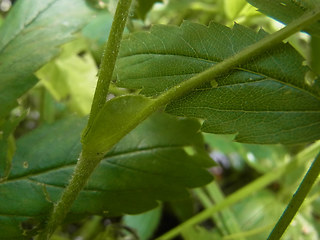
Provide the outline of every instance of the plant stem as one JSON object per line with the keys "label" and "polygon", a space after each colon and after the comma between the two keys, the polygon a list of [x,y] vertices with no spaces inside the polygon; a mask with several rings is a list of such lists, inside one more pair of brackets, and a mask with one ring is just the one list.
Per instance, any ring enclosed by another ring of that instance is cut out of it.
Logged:
{"label": "plant stem", "polygon": [[164,106],[174,100],[185,95],[197,87],[212,80],[238,66],[253,59],[261,53],[279,44],[288,37],[309,25],[320,18],[320,9],[318,8],[317,10],[311,11],[305,14],[279,31],[268,36],[242,50],[238,53],[213,66],[208,69],[185,81],[171,88],[151,101],[150,104],[134,115],[135,121],[120,130],[118,135],[119,139],[123,137],[127,134],[146,118],[158,109]]}
{"label": "plant stem", "polygon": [[[241,232],[241,228],[231,208],[227,208],[221,211],[221,219],[223,223],[223,224],[227,230],[228,234],[236,234]],[[217,204],[218,204],[224,201],[225,199],[224,193],[222,191],[220,187],[216,181],[211,182],[213,183],[208,184],[205,188],[207,191],[212,200]],[[246,240],[244,236],[240,236],[236,239],[241,240]]]}
{"label": "plant stem", "polygon": [[282,166],[266,174],[259,178],[237,191],[230,195],[221,202],[205,210],[186,221],[171,230],[155,240],[167,240],[172,238],[178,235],[185,230],[190,227],[196,224],[200,223],[208,218],[212,215],[233,204],[249,196],[253,193],[258,191],[262,189],[281,177],[284,174],[296,169],[296,167],[303,163],[307,160],[314,157],[320,149],[320,142],[317,142],[304,150],[297,155],[289,164]]}
{"label": "plant stem", "polygon": [[119,0],[111,28],[107,43],[103,50],[101,62],[99,71],[98,76],[98,80],[92,104],[91,110],[87,127],[88,129],[92,124],[94,119],[106,102],[110,84],[114,70],[115,64],[119,51],[121,41],[123,33],[125,27],[131,4],[132,0]]}
{"label": "plant stem", "polygon": [[[93,101],[89,120],[86,129],[89,129],[94,119],[104,105],[106,101],[108,91],[118,54],[123,32],[129,12],[132,0],[119,0],[114,18],[108,40],[102,58],[98,81]],[[99,155],[99,156],[83,152],[80,156],[73,175],[69,183],[58,202],[54,207],[44,231],[39,234],[38,239],[41,240],[48,240],[55,230],[61,223],[70,209],[72,204],[77,197],[79,192],[83,189],[92,172],[99,163],[103,156]]]}
{"label": "plant stem", "polygon": [[[198,188],[193,191],[196,195],[197,198],[203,207],[206,209],[210,208],[213,204],[213,203],[209,197],[208,197],[203,188]],[[223,221],[220,221],[220,216],[216,215],[212,215],[211,217],[213,225],[214,223],[223,235],[227,235],[229,234],[227,231],[227,230],[223,224]]]}
{"label": "plant stem", "polygon": [[320,171],[320,153],[319,153],[312,164],[301,183],[297,190],[290,201],[282,215],[269,236],[267,240],[276,240],[280,239],[286,230],[296,214],[310,190],[319,175]]}
{"label": "plant stem", "polygon": [[39,234],[38,240],[45,240],[50,239],[50,236],[54,233],[55,229],[59,226],[67,214],[78,194],[82,189],[85,185],[87,180],[97,165],[100,161],[97,159],[86,159],[81,154],[77,164],[73,175],[69,185],[65,189],[60,200],[55,206],[44,231]]}
{"label": "plant stem", "polygon": [[[209,81],[233,68],[242,64],[262,52],[272,47],[291,35],[307,26],[320,18],[320,10],[315,11],[311,11],[279,31],[273,34],[268,36],[231,57],[201,73],[172,88],[155,99],[145,108],[141,112],[137,113],[138,117],[135,117],[135,122],[122,129],[118,136],[124,137],[129,132],[152,113],[169,102],[191,91],[191,90],[205,82]],[[99,78],[90,116],[86,131],[90,128],[96,116],[105,104],[109,86],[112,76],[115,63],[119,49],[122,34],[128,14],[131,0],[119,0],[106,49],[103,56],[102,65],[101,69],[99,73]],[[81,189],[85,186],[86,182],[95,168],[101,160],[103,156],[97,157],[93,153],[83,152],[79,161],[76,167],[75,172],[68,186],[63,193],[61,199],[54,208],[46,228],[39,236],[39,240],[44,240],[48,239],[55,229],[63,220]],[[228,206],[232,203],[248,195],[253,190],[249,189],[249,192],[241,191],[241,194],[227,199],[220,204],[215,205],[215,210],[209,214],[211,214],[223,207]],[[269,178],[273,178],[273,175]]]}

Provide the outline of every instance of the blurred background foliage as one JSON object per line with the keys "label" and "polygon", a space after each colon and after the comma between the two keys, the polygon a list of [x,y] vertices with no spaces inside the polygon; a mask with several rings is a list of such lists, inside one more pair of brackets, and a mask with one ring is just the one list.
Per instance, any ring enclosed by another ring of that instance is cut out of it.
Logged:
{"label": "blurred background foliage", "polygon": [[[208,149],[212,158],[220,165],[210,169],[216,180],[207,186],[191,192],[190,198],[182,201],[163,203],[160,207],[139,215],[110,219],[94,216],[70,225],[64,226],[58,230],[52,239],[97,239],[110,239],[110,235],[117,239],[154,239],[203,210],[223,201],[229,194],[233,193],[262,176],[282,167],[286,167],[296,154],[307,146],[258,145],[242,144],[231,141],[234,137],[204,134]],[[12,112],[12,128],[18,125],[14,136],[19,137],[43,123],[50,123],[67,115],[74,114],[84,116],[88,114],[97,78],[97,73],[103,46],[108,37],[117,0],[88,0],[88,4],[96,8],[96,17],[77,35],[77,39],[61,47],[61,54],[41,68],[36,74],[40,82],[20,100],[22,106]],[[263,189],[253,192],[237,203],[224,209],[207,220],[184,230],[182,236],[175,239],[200,240],[218,239],[229,240],[233,239],[254,240],[265,239],[297,187],[310,162],[308,158],[298,162],[295,168],[291,168],[274,182]],[[270,33],[282,28],[282,24],[260,13],[244,0],[138,0],[133,6],[125,32],[146,31],[154,24],[163,24],[180,25],[185,19],[207,25],[211,20],[231,27],[235,22],[256,30],[261,28]],[[319,182],[317,182],[302,209],[283,238],[292,240],[305,239],[310,240],[320,239],[320,211]],[[315,60],[320,56],[320,41],[302,33],[298,33],[287,40],[306,58],[306,63],[311,65],[314,72],[319,73],[319,61]],[[0,0],[0,25],[15,1]],[[130,92],[130,90],[118,88],[112,85],[109,94],[110,98]],[[12,153],[14,150],[14,143],[12,138]],[[313,72],[306,77],[312,78]]]}

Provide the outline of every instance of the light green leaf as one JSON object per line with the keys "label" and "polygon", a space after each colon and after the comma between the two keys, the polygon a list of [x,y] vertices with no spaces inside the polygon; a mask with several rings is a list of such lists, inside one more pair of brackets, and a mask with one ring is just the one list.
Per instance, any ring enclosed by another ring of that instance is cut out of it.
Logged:
{"label": "light green leaf", "polygon": [[[291,144],[312,141],[320,138],[320,87],[317,82],[311,83],[304,80],[309,68],[302,65],[303,59],[289,44],[281,44],[272,50],[253,59],[248,63],[239,67],[216,79],[212,79],[211,84],[205,84],[167,106],[166,111],[172,114],[205,119],[201,130],[207,132],[221,134],[236,134],[236,140],[240,142],[253,143],[280,143]],[[212,23],[208,26],[193,23],[186,21],[179,27],[158,25],[153,27],[150,32],[143,32],[132,34],[123,42],[117,66],[118,85],[122,87],[142,89],[141,93],[148,96],[157,95],[204,70],[229,57],[266,36],[266,32],[260,31],[258,33],[237,24],[231,29],[219,24]]]}
{"label": "light green leaf", "polygon": [[224,8],[225,13],[229,19],[234,20],[241,11],[245,6],[248,3],[244,0],[223,0]]}
{"label": "light green leaf", "polygon": [[96,42],[99,46],[102,46],[107,40],[110,32],[112,21],[112,15],[107,11],[103,11],[98,13],[96,17],[86,26],[83,28],[82,33],[85,37],[91,40]]}
{"label": "light green leaf", "polygon": [[187,229],[182,232],[183,239],[188,240],[195,240],[193,239],[202,240],[213,240],[211,239],[217,240],[221,240],[223,239],[218,232],[219,231],[214,232],[209,230],[204,227],[200,226],[195,226]]}
{"label": "light green leaf", "polygon": [[[320,0],[247,0],[249,3],[258,8],[258,10],[267,15],[286,24],[287,24],[298,18],[302,15],[308,11],[314,10],[316,7],[320,7]],[[320,20],[306,29],[307,32],[320,36]]]}
{"label": "light green leaf", "polygon": [[[88,215],[100,215],[111,216],[123,214],[136,214],[148,210],[157,206],[157,200],[170,200],[181,199],[188,196],[187,188],[196,187],[208,183],[213,177],[203,168],[209,166],[213,163],[205,151],[202,137],[199,131],[199,122],[186,119],[177,119],[165,114],[157,114],[142,123],[118,143],[108,154],[95,170],[84,190],[80,193],[71,210],[68,219],[76,219]],[[58,200],[62,191],[67,184],[72,173],[81,149],[80,141],[80,132],[85,125],[86,119],[73,118],[61,121],[51,125],[46,125],[19,139],[17,143],[17,149],[9,179],[0,185],[0,228],[1,236],[5,239],[21,238],[22,226],[28,226],[28,230],[39,227],[52,208],[52,204]],[[193,155],[188,154],[184,148],[190,148],[194,150]]]}
{"label": "light green leaf", "polygon": [[86,4],[84,0],[71,0],[67,1],[61,0],[33,0],[32,5],[27,1],[18,1],[10,12],[1,26],[0,31],[1,38],[0,43],[0,100],[1,104],[0,113],[0,117],[5,116],[16,104],[16,99],[18,98],[34,85],[37,81],[33,74],[37,70],[60,52],[58,46],[73,39],[72,33],[76,32],[88,22],[93,12]]}
{"label": "light green leaf", "polygon": [[139,120],[141,123],[143,116],[143,110],[148,108],[152,104],[153,100],[142,96],[136,95],[127,95],[114,98],[106,102],[102,109],[99,112],[92,125],[93,126],[88,126],[83,135],[82,141],[84,152],[94,154],[103,155],[110,150],[110,148],[120,140],[123,136],[123,131],[129,132],[137,123]]}
{"label": "light green leaf", "polygon": [[[83,116],[89,114],[93,97],[96,81],[97,68],[94,60],[90,54],[86,52],[87,48],[86,43],[84,39],[78,39],[74,41],[66,44],[62,47],[62,51],[60,56],[47,64],[38,71],[36,72],[36,76],[41,80],[41,82],[48,90],[57,101],[65,101],[72,110]],[[77,54],[85,52],[80,56]]]}
{"label": "light green leaf", "polygon": [[146,240],[150,239],[157,227],[161,218],[161,213],[162,209],[160,206],[156,208],[144,213],[137,215],[128,215],[124,216],[123,221],[123,225],[127,226],[136,231],[138,236],[140,240]]}
{"label": "light green leaf", "polygon": [[[264,190],[257,192],[233,206],[235,215],[236,215],[243,231],[237,234],[227,236],[227,239],[238,239],[242,236],[246,237],[247,240],[266,239],[285,207],[285,205],[271,192],[267,190]],[[309,221],[300,212],[296,217],[282,238],[286,240],[310,239],[318,239],[318,235],[316,231]],[[304,229],[308,229],[308,231],[304,231]]]}

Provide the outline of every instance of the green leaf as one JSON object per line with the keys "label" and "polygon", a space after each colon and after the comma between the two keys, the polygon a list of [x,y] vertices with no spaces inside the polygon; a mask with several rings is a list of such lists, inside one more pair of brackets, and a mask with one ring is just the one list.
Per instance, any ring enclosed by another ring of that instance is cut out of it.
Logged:
{"label": "green leaf", "polygon": [[[238,203],[233,206],[235,215],[236,215],[243,231],[229,236],[232,239],[237,239],[241,236],[245,236],[247,240],[266,239],[271,230],[284,209],[285,205],[270,191],[266,190],[262,190],[257,192]],[[301,212],[296,217],[288,229],[283,237],[284,240],[313,239],[317,239],[318,235],[315,229],[312,225],[310,221],[305,218]],[[303,230],[308,229],[307,232]]]}
{"label": "green leaf", "polygon": [[35,0],[32,4],[32,7],[28,1],[18,1],[10,12],[1,26],[0,31],[1,38],[0,45],[0,100],[1,104],[0,113],[0,117],[5,116],[16,104],[16,99],[18,98],[38,82],[32,74],[48,61],[59,54],[59,50],[58,46],[73,39],[72,34],[82,28],[88,21],[93,12],[86,4],[84,0],[72,0],[68,1],[60,0]]}
{"label": "green leaf", "polygon": [[96,42],[99,46],[101,46],[107,41],[109,33],[110,33],[112,21],[113,19],[111,14],[107,11],[100,11],[102,12],[98,12],[97,16],[86,26],[83,28],[82,33],[85,37],[91,40]]}
{"label": "green leaf", "polygon": [[103,155],[110,150],[110,148],[120,140],[123,136],[123,131],[129,132],[144,116],[143,111],[149,107],[152,104],[153,100],[142,96],[136,95],[127,95],[114,98],[106,102],[103,107],[99,112],[92,125],[87,128],[84,133],[82,139],[83,148],[84,152],[101,155]]}
{"label": "green leaf", "polygon": [[132,229],[134,229],[139,237],[140,240],[146,240],[151,239],[151,238],[157,227],[160,221],[162,208],[160,206],[156,208],[144,213],[137,215],[128,215],[124,216],[123,221],[124,224]]}
{"label": "green leaf", "polygon": [[144,20],[147,14],[155,3],[158,2],[162,2],[162,0],[139,0],[135,2],[134,10],[135,12],[135,17]]}
{"label": "green leaf", "polygon": [[[201,131],[220,134],[237,134],[235,139],[240,142],[253,143],[280,143],[291,144],[312,141],[320,138],[320,87],[317,82],[311,83],[304,80],[305,74],[310,70],[302,64],[303,58],[288,44],[281,44],[272,50],[253,59],[248,63],[239,67],[220,77],[212,80],[211,84],[205,84],[167,106],[166,111],[172,114],[205,119]],[[132,34],[123,42],[117,66],[118,85],[122,87],[142,89],[140,93],[150,96],[158,95],[173,86],[220,62],[261,39],[268,34],[262,31],[256,32],[236,24],[232,29],[215,23],[206,26],[185,21],[180,27],[170,26],[154,26],[150,32],[143,32]]]}
{"label": "green leaf", "polygon": [[14,153],[16,149],[15,142],[15,140],[13,136],[13,133],[21,121],[26,117],[27,113],[26,111],[22,111],[19,115],[19,116],[12,117],[8,119],[5,121],[0,122],[0,182],[4,180],[8,177],[11,168],[11,164]]}
{"label": "green leaf", "polygon": [[[208,183],[213,177],[202,168],[212,165],[212,161],[205,152],[202,136],[198,131],[200,126],[197,121],[185,119],[179,119],[163,114],[155,114],[137,127],[124,138],[107,154],[105,158],[95,170],[84,190],[79,195],[73,205],[68,220],[75,219],[88,215],[103,215],[110,216],[119,215],[124,213],[135,214],[154,208],[157,204],[157,200],[169,200],[180,199],[188,196],[187,188],[196,187]],[[72,173],[81,149],[80,141],[80,133],[86,122],[85,119],[74,118],[61,121],[51,125],[46,125],[19,139],[17,143],[17,151],[13,161],[12,170],[8,180],[0,185],[0,228],[1,236],[5,239],[17,238],[21,239],[22,226],[28,226],[29,230],[38,227],[51,210],[53,202],[57,201],[62,191],[67,184]],[[193,149],[192,154],[185,149]]]}
{"label": "green leaf", "polygon": [[[258,10],[267,15],[286,24],[291,22],[298,18],[306,12],[310,11],[317,7],[320,7],[319,0],[247,0],[249,3],[258,8]],[[320,36],[320,21],[318,21],[311,25],[305,30],[311,34],[316,34],[314,35]]]}
{"label": "green leaf", "polygon": [[193,239],[202,240],[213,240],[211,239],[217,240],[221,240],[223,239],[217,232],[211,231],[201,226],[196,226],[188,228],[182,232],[183,239],[188,240],[195,240]]}
{"label": "green leaf", "polygon": [[[41,82],[48,90],[57,101],[65,101],[72,110],[83,116],[89,114],[93,97],[96,81],[97,68],[94,60],[91,55],[84,50],[88,50],[84,39],[78,39],[74,41],[66,44],[62,47],[62,51],[59,57],[53,60],[36,72],[36,76],[41,80]],[[80,56],[77,54],[86,52],[85,53]]]}
{"label": "green leaf", "polygon": [[223,0],[224,8],[225,13],[229,19],[234,20],[241,11],[245,6],[247,4],[245,0]]}
{"label": "green leaf", "polygon": [[[315,73],[319,76],[320,76],[320,37],[313,36],[311,37],[310,46],[311,50],[310,51],[310,63],[311,67],[314,72]],[[316,77],[315,76],[311,76],[311,79],[314,80],[315,80]],[[319,82],[319,78],[317,79]]]}

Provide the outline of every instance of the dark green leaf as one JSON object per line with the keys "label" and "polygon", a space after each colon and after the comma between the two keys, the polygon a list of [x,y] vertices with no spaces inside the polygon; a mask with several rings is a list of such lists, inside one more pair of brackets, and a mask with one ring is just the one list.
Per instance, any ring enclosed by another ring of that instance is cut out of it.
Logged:
{"label": "dark green leaf", "polygon": [[[319,84],[305,81],[305,74],[309,71],[308,67],[302,65],[303,59],[289,44],[281,44],[272,50],[255,58],[225,75],[212,80],[211,84],[205,84],[187,95],[173,102],[167,107],[166,111],[176,115],[200,118],[205,119],[202,131],[221,134],[232,134],[237,133],[236,140],[241,142],[254,143],[281,143],[290,144],[315,140],[320,138],[320,107]],[[232,29],[215,23],[205,26],[186,21],[180,27],[155,25],[150,32],[143,32],[132,34],[123,42],[117,67],[118,84],[122,87],[135,88],[142,88],[141,93],[149,96],[156,95],[237,53],[244,48],[256,42],[267,35],[262,31],[256,32],[236,24]]]}
{"label": "dark green leaf", "polygon": [[23,94],[34,85],[37,81],[33,74],[37,70],[60,52],[58,46],[73,39],[72,33],[76,32],[88,22],[93,12],[86,4],[84,0],[34,0],[31,5],[29,1],[18,1],[10,12],[0,29],[0,34],[1,38],[0,45],[0,100],[1,104],[0,113],[0,117],[5,116],[16,104],[16,99]]}
{"label": "dark green leaf", "polygon": [[0,182],[4,180],[9,174],[11,167],[11,163],[15,150],[15,140],[13,136],[13,133],[19,124],[26,116],[27,112],[26,111],[21,113],[20,112],[20,116],[11,117],[5,121],[0,122]]}
{"label": "dark green leaf", "polygon": [[135,17],[139,18],[143,20],[145,19],[146,15],[150,10],[155,3],[158,2],[162,2],[162,0],[139,0],[135,2],[134,11],[135,9]]}
{"label": "dark green leaf", "polygon": [[[310,64],[311,66],[313,71],[319,76],[320,76],[320,37],[313,36],[311,37],[310,46],[311,50],[310,51]],[[314,76],[311,76],[312,81],[313,80],[317,77]],[[320,81],[319,77],[317,80],[318,81]]]}
{"label": "dark green leaf", "polygon": [[[320,3],[319,0],[247,0],[249,3],[258,8],[258,10],[267,15],[286,24],[287,24],[298,18],[307,12],[312,10],[317,7],[320,7]],[[305,30],[311,34],[315,34],[320,37],[320,21],[317,21]]]}
{"label": "dark green leaf", "polygon": [[[126,213],[139,213],[155,207],[157,204],[156,200],[169,200],[180,199],[188,196],[187,188],[199,186],[208,183],[211,179],[211,175],[202,168],[210,166],[212,162],[204,149],[203,140],[199,131],[199,122],[185,119],[178,119],[162,114],[157,114],[145,121],[119,142],[108,154],[94,172],[85,188],[74,203],[69,215],[69,219],[95,214],[108,216]],[[69,119],[50,125],[44,126],[21,138],[17,143],[17,151],[14,159],[11,173],[7,182],[0,184],[0,227],[1,237],[8,239],[15,237],[21,239],[20,223],[27,220],[29,229],[40,223],[47,215],[52,207],[52,203],[57,201],[63,189],[67,184],[72,173],[81,147],[79,142],[81,130],[87,121],[78,119]]]}

